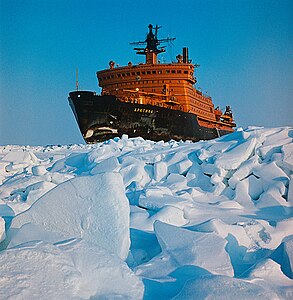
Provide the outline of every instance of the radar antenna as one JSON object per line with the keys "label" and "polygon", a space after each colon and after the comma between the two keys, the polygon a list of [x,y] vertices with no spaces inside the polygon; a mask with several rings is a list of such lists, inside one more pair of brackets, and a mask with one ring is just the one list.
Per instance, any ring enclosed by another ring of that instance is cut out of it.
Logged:
{"label": "radar antenna", "polygon": [[[164,46],[158,47],[161,43],[170,42],[174,41],[176,39],[170,37],[162,39],[158,39],[157,37],[158,33],[158,30],[162,27],[157,25],[155,27],[151,24],[149,24],[148,29],[149,27],[149,32],[145,41],[131,42],[130,45],[146,45],[146,47],[144,48],[135,48],[133,49],[137,51],[136,54],[145,55],[146,57],[146,63],[156,64],[157,54],[158,54],[166,51]],[[153,34],[153,28],[155,31]]]}

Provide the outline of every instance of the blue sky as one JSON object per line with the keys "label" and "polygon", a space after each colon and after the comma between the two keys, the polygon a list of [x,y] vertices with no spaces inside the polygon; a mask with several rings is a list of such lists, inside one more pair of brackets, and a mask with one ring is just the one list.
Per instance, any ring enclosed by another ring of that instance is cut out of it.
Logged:
{"label": "blue sky", "polygon": [[174,45],[163,57],[167,61],[174,59],[184,46],[188,46],[191,60],[201,65],[197,72],[198,85],[212,97],[215,104],[224,107],[227,103],[232,106],[237,125],[243,127],[254,125],[269,127],[293,125],[293,107],[292,103],[293,85],[293,1],[277,0],[236,0],[144,1],[140,0],[132,1],[112,0],[108,1],[92,0],[0,0],[0,145],[13,144],[38,145],[78,143],[83,142],[67,100],[68,92],[75,89],[75,69],[79,69],[80,89],[99,91],[95,74],[97,70],[107,68],[109,60],[113,60],[121,66],[130,61],[137,63],[144,58],[135,54],[128,42],[145,38],[148,24],[161,24],[160,37],[172,36],[176,37]]}

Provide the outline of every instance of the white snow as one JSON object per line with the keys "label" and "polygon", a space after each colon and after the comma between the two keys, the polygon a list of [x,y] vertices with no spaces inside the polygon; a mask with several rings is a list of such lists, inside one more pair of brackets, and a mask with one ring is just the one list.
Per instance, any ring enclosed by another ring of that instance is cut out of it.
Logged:
{"label": "white snow", "polygon": [[251,156],[254,149],[255,148],[256,140],[254,137],[243,142],[241,142],[231,149],[229,149],[223,153],[219,155],[216,159],[215,164],[217,167],[222,168],[228,170],[232,169],[234,170],[236,169],[245,161]]}
{"label": "white snow", "polygon": [[292,171],[293,171],[293,145],[291,144],[286,144],[282,146],[282,152],[284,156],[283,160],[283,164],[289,169]]}
{"label": "white snow", "polygon": [[168,166],[166,162],[160,161],[154,164],[154,179],[155,181],[159,181],[163,179],[168,173],[167,174],[168,168]]}
{"label": "white snow", "polygon": [[293,220],[292,216],[293,190],[293,129],[288,127],[280,128],[267,128],[251,127],[214,140],[195,143],[182,141],[156,142],[125,136],[93,145],[48,146],[42,147],[6,145],[0,148],[0,298],[23,299],[228,299],[293,299]]}
{"label": "white snow", "polygon": [[0,242],[2,242],[5,238],[5,222],[3,218],[1,216],[0,219]]}
{"label": "white snow", "polygon": [[222,276],[206,276],[198,279],[194,279],[188,280],[180,292],[173,298],[174,300],[187,299],[238,299],[245,300],[258,299],[267,300],[276,299],[280,299],[276,293],[252,282],[252,283],[246,280],[242,280],[237,278]]}
{"label": "white snow", "polygon": [[56,187],[39,199],[30,209],[15,217],[12,222],[7,238],[13,240],[13,234],[8,235],[11,231],[16,232],[18,228],[28,223],[39,225],[47,231],[61,234],[63,239],[78,237],[90,242],[98,245],[116,254],[122,259],[126,259],[128,253],[130,241],[129,236],[129,205],[125,193],[121,176],[117,173],[104,173],[93,176],[80,176],[63,183]]}
{"label": "white snow", "polygon": [[142,266],[136,268],[136,273],[148,278],[152,278],[154,276],[166,276],[181,266],[194,266],[202,268],[213,274],[218,274],[232,276],[234,275],[233,268],[228,254],[225,250],[226,243],[228,242],[216,234],[212,233],[208,233],[194,232],[157,221],[154,228],[159,243],[162,250],[160,256],[154,258]]}
{"label": "white snow", "polygon": [[117,256],[111,254],[106,250],[96,245],[91,244],[83,240],[76,239],[73,239],[53,244],[44,242],[29,242],[21,245],[16,248],[5,250],[0,253],[0,268],[1,280],[0,299],[7,299],[7,296],[12,299],[86,299],[98,297],[101,298],[114,299],[118,295],[122,298],[141,299],[143,294],[143,284],[133,273],[124,262],[120,260]]}

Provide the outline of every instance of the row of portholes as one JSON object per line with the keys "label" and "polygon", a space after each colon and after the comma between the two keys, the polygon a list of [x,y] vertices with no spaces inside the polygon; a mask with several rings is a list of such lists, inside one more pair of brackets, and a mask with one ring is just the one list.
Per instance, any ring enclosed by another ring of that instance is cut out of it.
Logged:
{"label": "row of portholes", "polygon": [[[104,80],[117,77],[119,78],[123,77],[132,76],[149,75],[152,74],[160,74],[164,73],[160,70],[158,71],[155,70],[151,70],[153,71],[130,72],[124,73],[119,73],[115,75],[114,74],[101,77],[100,79]],[[169,74],[172,73],[172,74],[177,73],[182,73],[182,71],[180,70],[165,70],[165,74]],[[187,71],[183,71],[184,74],[188,74],[189,72]],[[193,75],[193,72],[190,72],[190,76],[191,75]]]}
{"label": "row of portholes", "polygon": [[189,101],[197,106],[201,107],[203,109],[207,110],[211,110],[211,107],[194,99],[192,99]]}

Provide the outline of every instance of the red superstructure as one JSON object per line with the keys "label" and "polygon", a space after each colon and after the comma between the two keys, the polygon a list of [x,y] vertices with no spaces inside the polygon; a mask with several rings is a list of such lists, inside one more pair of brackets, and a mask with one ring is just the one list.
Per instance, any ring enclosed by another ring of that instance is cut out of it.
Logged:
{"label": "red superstructure", "polygon": [[146,48],[134,48],[138,54],[145,54],[146,60],[144,64],[133,65],[130,61],[125,67],[116,67],[113,61],[109,61],[109,69],[104,70],[97,72],[99,86],[102,87],[102,95],[115,95],[121,102],[136,102],[140,104],[148,104],[191,113],[196,115],[200,125],[209,128],[216,128],[226,130],[232,132],[235,125],[230,108],[228,105],[224,114],[218,109],[215,109],[211,97],[205,95],[200,91],[195,88],[196,80],[194,74],[194,70],[196,66],[192,64],[188,57],[188,48],[183,48],[183,55],[177,54],[177,63],[158,64],[157,55],[166,50],[162,47],[158,49],[157,46],[163,41],[173,40],[173,38],[158,40],[157,35],[158,26],[155,27],[155,35],[153,32],[153,26],[149,24],[149,31],[146,41],[133,43],[131,44],[147,44]]}

